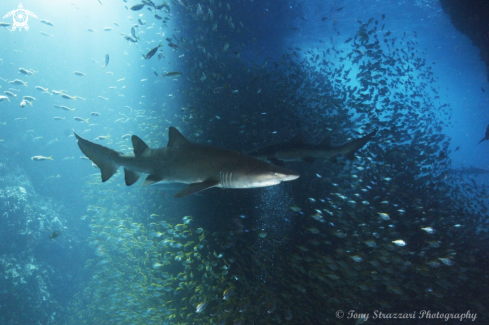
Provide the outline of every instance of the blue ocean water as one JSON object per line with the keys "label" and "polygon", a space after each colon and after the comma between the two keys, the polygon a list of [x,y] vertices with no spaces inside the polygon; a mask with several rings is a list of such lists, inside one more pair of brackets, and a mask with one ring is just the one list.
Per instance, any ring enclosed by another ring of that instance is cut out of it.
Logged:
{"label": "blue ocean water", "polygon": [[[118,1],[31,1],[22,3],[6,0],[0,4],[1,22],[14,23],[11,11],[23,9],[15,18],[29,26],[0,28],[0,96],[8,96],[0,104],[0,324],[360,324],[369,318],[386,324],[449,321],[475,317],[482,322],[487,316],[487,285],[478,280],[487,275],[487,142],[477,143],[484,137],[488,121],[487,69],[469,38],[457,31],[437,1],[197,1],[144,2]],[[125,186],[122,167],[109,181],[102,183],[97,160],[80,150],[73,132],[90,141],[124,153],[133,153],[132,135],[137,135],[151,148],[166,147],[172,125],[190,141],[246,153],[256,148],[287,141],[325,145],[328,150],[377,132],[349,161],[345,152],[314,157],[310,152],[295,161],[268,156],[269,161],[301,174],[298,179],[269,187],[248,189],[210,189],[182,198],[173,197],[187,185],[168,183],[140,187],[146,175],[135,185]],[[379,319],[378,313],[408,315],[418,320]],[[145,58],[156,47],[154,57]],[[144,3],[139,11],[130,8]]]}

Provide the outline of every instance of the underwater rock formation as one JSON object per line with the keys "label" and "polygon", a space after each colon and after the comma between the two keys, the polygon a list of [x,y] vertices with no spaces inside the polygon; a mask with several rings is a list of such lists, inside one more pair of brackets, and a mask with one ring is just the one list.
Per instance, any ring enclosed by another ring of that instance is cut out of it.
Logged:
{"label": "underwater rock formation", "polygon": [[463,0],[440,0],[443,9],[450,17],[453,24],[460,32],[465,34],[472,40],[473,44],[479,48],[481,59],[485,62],[488,69],[488,80],[489,78],[489,3],[484,0],[473,0],[469,1]]}
{"label": "underwater rock formation", "polygon": [[[37,194],[29,178],[24,171],[10,161],[0,159],[0,324],[45,324],[56,319],[62,310],[59,302],[66,291],[65,287],[69,287],[71,276],[67,266],[59,262],[64,255],[68,255],[65,250],[72,251],[77,243],[66,227],[66,221],[69,214],[58,204]],[[63,236],[55,240],[50,238],[55,231],[63,232]]]}

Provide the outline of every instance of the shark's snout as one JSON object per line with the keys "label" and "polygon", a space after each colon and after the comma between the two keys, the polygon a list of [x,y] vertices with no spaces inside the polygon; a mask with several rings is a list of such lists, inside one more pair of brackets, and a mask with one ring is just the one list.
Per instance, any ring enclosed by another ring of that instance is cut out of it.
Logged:
{"label": "shark's snout", "polygon": [[296,179],[300,177],[301,176],[297,173],[293,172],[292,173],[285,175],[284,176],[284,181],[291,181]]}

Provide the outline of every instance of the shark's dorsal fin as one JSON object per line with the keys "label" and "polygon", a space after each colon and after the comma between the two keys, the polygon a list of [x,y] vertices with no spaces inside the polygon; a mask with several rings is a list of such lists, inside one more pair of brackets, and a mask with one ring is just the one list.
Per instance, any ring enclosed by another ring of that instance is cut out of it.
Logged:
{"label": "shark's dorsal fin", "polygon": [[208,180],[203,182],[197,183],[193,183],[184,189],[178,192],[175,196],[175,198],[177,198],[193,194],[207,189],[215,186],[219,185],[219,181],[215,180]]}
{"label": "shark's dorsal fin", "polygon": [[169,136],[168,147],[177,147],[188,143],[189,142],[176,128],[172,127],[170,127],[169,130]]}
{"label": "shark's dorsal fin", "polygon": [[134,135],[133,134],[131,138],[134,150],[134,153],[136,157],[141,156],[145,150],[149,149],[148,145],[142,140],[138,137]]}

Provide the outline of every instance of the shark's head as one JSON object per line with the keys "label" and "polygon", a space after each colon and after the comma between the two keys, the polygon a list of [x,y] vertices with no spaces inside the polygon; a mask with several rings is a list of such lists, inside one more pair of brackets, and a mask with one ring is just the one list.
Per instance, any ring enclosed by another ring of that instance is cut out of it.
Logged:
{"label": "shark's head", "polygon": [[253,187],[263,187],[275,185],[285,181],[289,181],[297,179],[300,175],[296,173],[291,171],[271,171],[257,174],[252,177],[253,183]]}
{"label": "shark's head", "polygon": [[299,174],[293,171],[270,164],[260,161],[259,166],[253,166],[253,168],[246,168],[238,173],[234,172],[221,174],[221,181],[222,187],[237,188],[253,188],[270,186],[279,184],[281,182],[294,180],[298,178]]}

